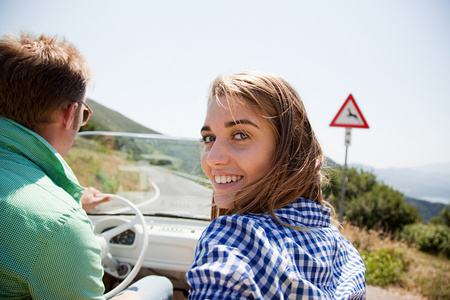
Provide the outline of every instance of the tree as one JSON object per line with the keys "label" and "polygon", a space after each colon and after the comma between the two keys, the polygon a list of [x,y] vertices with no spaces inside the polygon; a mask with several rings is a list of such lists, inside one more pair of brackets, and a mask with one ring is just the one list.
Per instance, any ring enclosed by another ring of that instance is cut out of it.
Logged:
{"label": "tree", "polygon": [[[350,223],[361,227],[365,227],[369,229],[382,229],[389,232],[396,232],[402,229],[405,225],[413,223],[419,220],[419,215],[417,209],[413,206],[406,204],[403,194],[397,191],[381,182],[377,181],[376,177],[373,173],[353,168],[349,168],[347,172],[348,179],[344,207],[344,215]],[[342,175],[342,168],[338,169],[328,169],[326,173],[330,183],[324,185],[323,190],[324,198],[332,204],[338,212],[340,204]]]}
{"label": "tree", "polygon": [[[373,173],[362,170],[358,170],[354,168],[349,168],[347,172],[346,197],[345,202],[351,201],[360,195],[368,192],[373,189],[377,182],[376,177]],[[337,169],[326,169],[325,172],[328,182],[324,184],[322,191],[325,199],[332,204],[336,211],[339,211],[340,207],[341,191],[343,172],[342,166]]]}
{"label": "tree", "polygon": [[401,230],[405,226],[419,221],[419,215],[416,208],[405,203],[403,194],[386,185],[378,183],[370,191],[360,194],[346,204],[345,209],[347,219],[353,224],[359,225],[361,227],[381,229],[386,232],[390,232],[395,233]]}
{"label": "tree", "polygon": [[450,204],[449,204],[441,210],[440,215],[430,220],[430,224],[440,225],[444,225],[450,227]]}
{"label": "tree", "polygon": [[450,226],[450,203],[448,206],[443,208],[440,214],[441,219],[442,217],[443,223],[444,225],[449,226]]}

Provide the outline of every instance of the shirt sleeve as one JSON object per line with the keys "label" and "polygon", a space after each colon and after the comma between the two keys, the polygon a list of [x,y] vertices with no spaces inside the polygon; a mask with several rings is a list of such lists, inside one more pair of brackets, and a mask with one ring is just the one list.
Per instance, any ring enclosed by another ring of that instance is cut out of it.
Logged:
{"label": "shirt sleeve", "polygon": [[103,270],[101,263],[100,253],[100,249],[95,239],[91,224],[82,212],[76,211],[74,215],[69,216],[65,216],[67,219],[63,225],[59,227],[38,258],[30,276],[28,281],[32,299],[103,299],[104,287],[102,282]]}

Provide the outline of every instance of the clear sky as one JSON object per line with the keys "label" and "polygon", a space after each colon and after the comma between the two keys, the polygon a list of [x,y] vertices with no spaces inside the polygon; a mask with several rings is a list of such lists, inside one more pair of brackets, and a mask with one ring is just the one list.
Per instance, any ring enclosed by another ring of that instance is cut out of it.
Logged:
{"label": "clear sky", "polygon": [[284,77],[298,90],[326,155],[342,165],[345,157],[344,129],[328,126],[351,92],[371,129],[353,129],[348,155],[348,164],[359,163],[377,168],[418,166],[450,161],[450,1],[444,0],[345,0],[341,1],[327,0],[312,1],[302,0],[203,0],[154,0],[120,1],[80,0],[74,1],[52,0],[0,0],[0,33],[25,31],[63,36],[81,50],[93,67],[95,84],[88,90],[88,97],[150,128],[169,135],[200,138],[199,132],[205,116],[208,88],[217,75],[248,70],[256,70],[274,73]]}

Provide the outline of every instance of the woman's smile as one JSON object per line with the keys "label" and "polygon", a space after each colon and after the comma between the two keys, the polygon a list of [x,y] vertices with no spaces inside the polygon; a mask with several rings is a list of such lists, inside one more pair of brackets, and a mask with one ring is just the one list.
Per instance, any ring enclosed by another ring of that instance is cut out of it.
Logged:
{"label": "woman's smile", "polygon": [[241,176],[231,175],[233,176],[218,175],[216,176],[214,176],[215,182],[215,183],[220,184],[228,183],[233,182],[235,182],[241,180],[242,177]]}

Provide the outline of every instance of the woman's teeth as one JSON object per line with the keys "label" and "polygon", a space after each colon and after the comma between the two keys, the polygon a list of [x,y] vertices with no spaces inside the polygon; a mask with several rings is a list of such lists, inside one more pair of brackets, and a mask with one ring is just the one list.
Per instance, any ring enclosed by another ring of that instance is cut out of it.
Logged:
{"label": "woman's teeth", "polygon": [[218,183],[225,183],[234,182],[241,179],[243,177],[241,176],[232,175],[234,176],[227,176],[223,175],[221,176],[215,176],[215,182]]}

